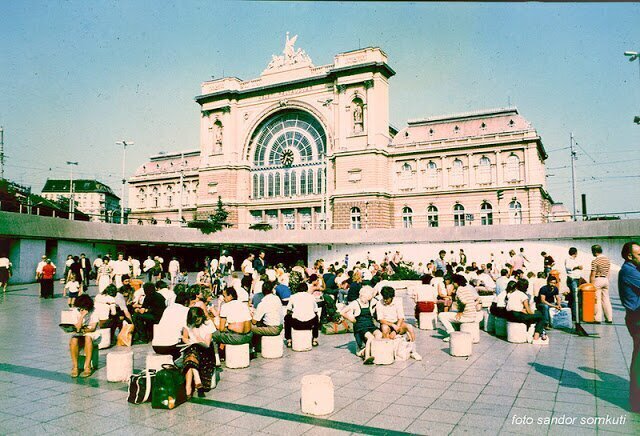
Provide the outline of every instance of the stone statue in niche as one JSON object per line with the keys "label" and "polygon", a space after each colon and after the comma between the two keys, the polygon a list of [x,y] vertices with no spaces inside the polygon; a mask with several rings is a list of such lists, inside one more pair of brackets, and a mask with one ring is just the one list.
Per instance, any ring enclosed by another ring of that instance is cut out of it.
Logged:
{"label": "stone statue in niche", "polygon": [[354,109],[353,110],[353,122],[354,132],[363,132],[363,103],[358,99],[353,101],[353,105]]}
{"label": "stone statue in niche", "polygon": [[223,128],[222,124],[219,120],[213,123],[213,153],[219,153],[222,151],[223,139]]}

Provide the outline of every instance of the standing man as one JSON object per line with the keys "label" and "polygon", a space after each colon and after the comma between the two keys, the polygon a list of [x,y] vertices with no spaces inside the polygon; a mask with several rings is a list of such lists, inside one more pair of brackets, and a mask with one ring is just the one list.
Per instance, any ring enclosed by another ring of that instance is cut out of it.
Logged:
{"label": "standing man", "polygon": [[0,259],[0,287],[2,287],[4,292],[6,292],[6,288],[8,283],[9,278],[11,275],[11,267],[12,265],[8,257],[3,255]]}
{"label": "standing man", "polygon": [[603,314],[607,323],[612,323],[612,308],[609,296],[609,286],[610,260],[602,254],[603,251],[601,246],[596,244],[591,247],[592,253],[595,258],[591,261],[591,270],[589,282],[595,286],[596,290],[595,322],[602,322]]}
{"label": "standing man", "polygon": [[89,258],[86,258],[85,253],[81,253],[80,258],[80,272],[81,272],[83,288],[85,291],[88,290],[89,284],[89,275],[92,268],[92,265]]}
{"label": "standing man", "polygon": [[241,285],[247,290],[251,289],[251,285],[253,280],[253,271],[254,273],[253,262],[256,256],[251,252],[246,259],[242,262],[241,266],[241,270],[243,274],[243,277],[241,281]]}
{"label": "standing man", "polygon": [[541,255],[543,258],[544,270],[545,276],[548,276],[550,272],[553,268],[555,266],[555,262],[551,255],[550,255],[543,251],[542,253],[541,251]]}
{"label": "standing man", "polygon": [[439,252],[439,256],[435,261],[436,271],[439,270],[443,272],[445,275],[447,271],[446,264],[445,260],[446,252],[445,250],[440,250]]}
{"label": "standing man", "polygon": [[258,277],[265,273],[266,268],[265,257],[265,252],[260,250],[258,258],[254,259],[253,264],[253,268],[255,273],[257,273]]}
{"label": "standing man", "polygon": [[41,292],[40,298],[54,298],[54,279],[56,271],[56,267],[51,261],[50,259],[46,259],[45,263],[40,274]]}
{"label": "standing man", "polygon": [[118,257],[116,261],[112,262],[111,265],[113,269],[113,273],[115,278],[115,284],[118,289],[122,286],[122,276],[125,275],[130,276],[130,266],[128,262],[124,260],[124,256],[123,253],[118,253]]}
{"label": "standing man", "polygon": [[583,266],[577,259],[577,255],[578,251],[575,247],[571,247],[568,252],[569,256],[565,261],[565,271],[567,275],[566,282],[570,292],[565,296],[572,313],[574,312],[574,301],[576,301],[580,279],[582,278]]}
{"label": "standing man", "polygon": [[94,261],[93,264],[93,268],[96,275],[97,276],[98,269],[103,265],[103,260],[101,255],[98,255]]}
{"label": "standing man", "polygon": [[640,269],[640,244],[636,241],[625,243],[622,249],[621,254],[624,261],[619,273],[618,280],[618,286],[621,302],[626,311],[625,322],[628,330],[633,340],[633,350],[630,369],[630,394],[629,398],[631,410],[636,413],[640,413]]}
{"label": "standing man", "polygon": [[168,271],[170,275],[170,280],[171,286],[175,286],[177,277],[180,272],[180,266],[179,262],[175,256],[174,256],[170,262],[169,263],[168,267]]}
{"label": "standing man", "polygon": [[140,262],[137,258],[133,258],[130,254],[128,257],[128,261],[130,265],[132,276],[134,279],[141,275],[141,271],[140,266]]}
{"label": "standing man", "polygon": [[155,262],[150,255],[149,255],[145,261],[143,263],[143,272],[147,274],[147,281],[151,283],[154,274]]}

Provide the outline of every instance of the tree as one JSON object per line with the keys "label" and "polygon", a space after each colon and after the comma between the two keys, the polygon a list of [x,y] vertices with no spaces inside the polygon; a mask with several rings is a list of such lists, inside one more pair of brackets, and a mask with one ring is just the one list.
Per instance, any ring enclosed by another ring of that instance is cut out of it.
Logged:
{"label": "tree", "polygon": [[198,228],[205,234],[213,233],[221,230],[225,227],[231,225],[226,221],[229,214],[225,208],[220,196],[219,196],[215,212],[205,220],[195,220],[188,223],[188,227],[194,228]]}

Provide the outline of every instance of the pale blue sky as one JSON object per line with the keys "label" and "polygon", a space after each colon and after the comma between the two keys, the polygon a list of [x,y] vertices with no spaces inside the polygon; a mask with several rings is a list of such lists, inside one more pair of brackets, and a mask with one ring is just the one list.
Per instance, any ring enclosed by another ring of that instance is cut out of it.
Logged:
{"label": "pale blue sky", "polygon": [[547,160],[549,189],[555,200],[570,205],[568,142],[571,130],[586,153],[579,149],[577,193],[588,193],[590,213],[640,210],[640,171],[640,126],[631,123],[634,115],[640,115],[640,79],[638,63],[630,64],[622,53],[627,50],[640,51],[640,4],[450,4],[218,2],[196,1],[108,1],[0,1],[0,123],[5,129],[6,176],[40,190],[48,177],[68,177],[65,160],[80,161],[76,173],[105,181],[120,192],[121,150],[113,144],[121,138],[136,141],[128,153],[127,175],[156,152],[198,148],[199,107],[194,101],[202,81],[225,74],[247,79],[257,77],[274,54],[281,52],[286,31],[299,35],[297,46],[306,50],[316,65],[331,63],[335,53],[366,46],[380,46],[398,74],[391,80],[390,99],[391,122],[399,128],[412,118],[506,106],[509,100],[537,129],[551,157]]}

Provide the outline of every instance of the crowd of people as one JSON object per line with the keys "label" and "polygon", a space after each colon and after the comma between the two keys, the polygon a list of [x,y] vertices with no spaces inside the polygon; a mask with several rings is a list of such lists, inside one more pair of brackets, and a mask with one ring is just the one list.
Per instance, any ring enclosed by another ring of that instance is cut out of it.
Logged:
{"label": "crowd of people", "polygon": [[[385,254],[382,262],[376,262],[368,252],[365,260],[350,264],[348,254],[342,262],[326,263],[322,258],[306,266],[301,260],[291,267],[280,264],[270,265],[265,252],[251,253],[242,261],[239,271],[235,270],[233,257],[223,250],[219,258],[206,258],[192,285],[177,258],[171,259],[165,273],[163,258],[150,256],[142,263],[119,254],[113,262],[109,256],[100,256],[92,263],[83,255],[70,257],[65,266],[65,290],[72,304],[83,316],[70,347],[73,361],[72,376],[89,376],[92,370],[86,366],[81,374],[77,366],[78,339],[108,325],[115,334],[126,323],[133,326],[133,344],[152,342],[154,352],[183,358],[183,366],[188,384],[187,395],[203,395],[215,386],[216,367],[225,355],[225,345],[250,344],[252,359],[260,350],[260,337],[277,336],[284,330],[286,345],[291,348],[292,330],[311,330],[313,346],[319,346],[319,331],[322,324],[346,321],[352,322],[357,354],[366,365],[372,363],[371,344],[374,339],[404,337],[410,346],[410,358],[422,360],[415,347],[416,335],[413,324],[406,319],[403,300],[387,280],[402,269],[411,270],[420,277],[422,285],[413,288],[411,296],[415,304],[413,312],[417,324],[421,312],[436,312],[444,331],[443,340],[447,341],[456,324],[479,321],[483,316],[480,296],[493,296],[490,312],[496,317],[535,326],[532,343],[548,344],[548,331],[552,328],[551,313],[564,307],[574,310],[573,303],[578,287],[588,281],[596,287],[596,322],[612,323],[613,317],[608,292],[611,267],[600,246],[593,245],[591,265],[580,262],[576,248],[571,247],[560,268],[549,254],[541,252],[543,269],[536,271],[523,249],[490,257],[492,261],[480,264],[470,260],[462,248],[457,255],[442,249],[434,259],[417,265],[405,261],[399,251]],[[44,256],[37,273],[43,290],[42,297],[50,296],[50,281],[55,274],[55,266]],[[94,300],[85,294],[92,279],[99,288]]]}

